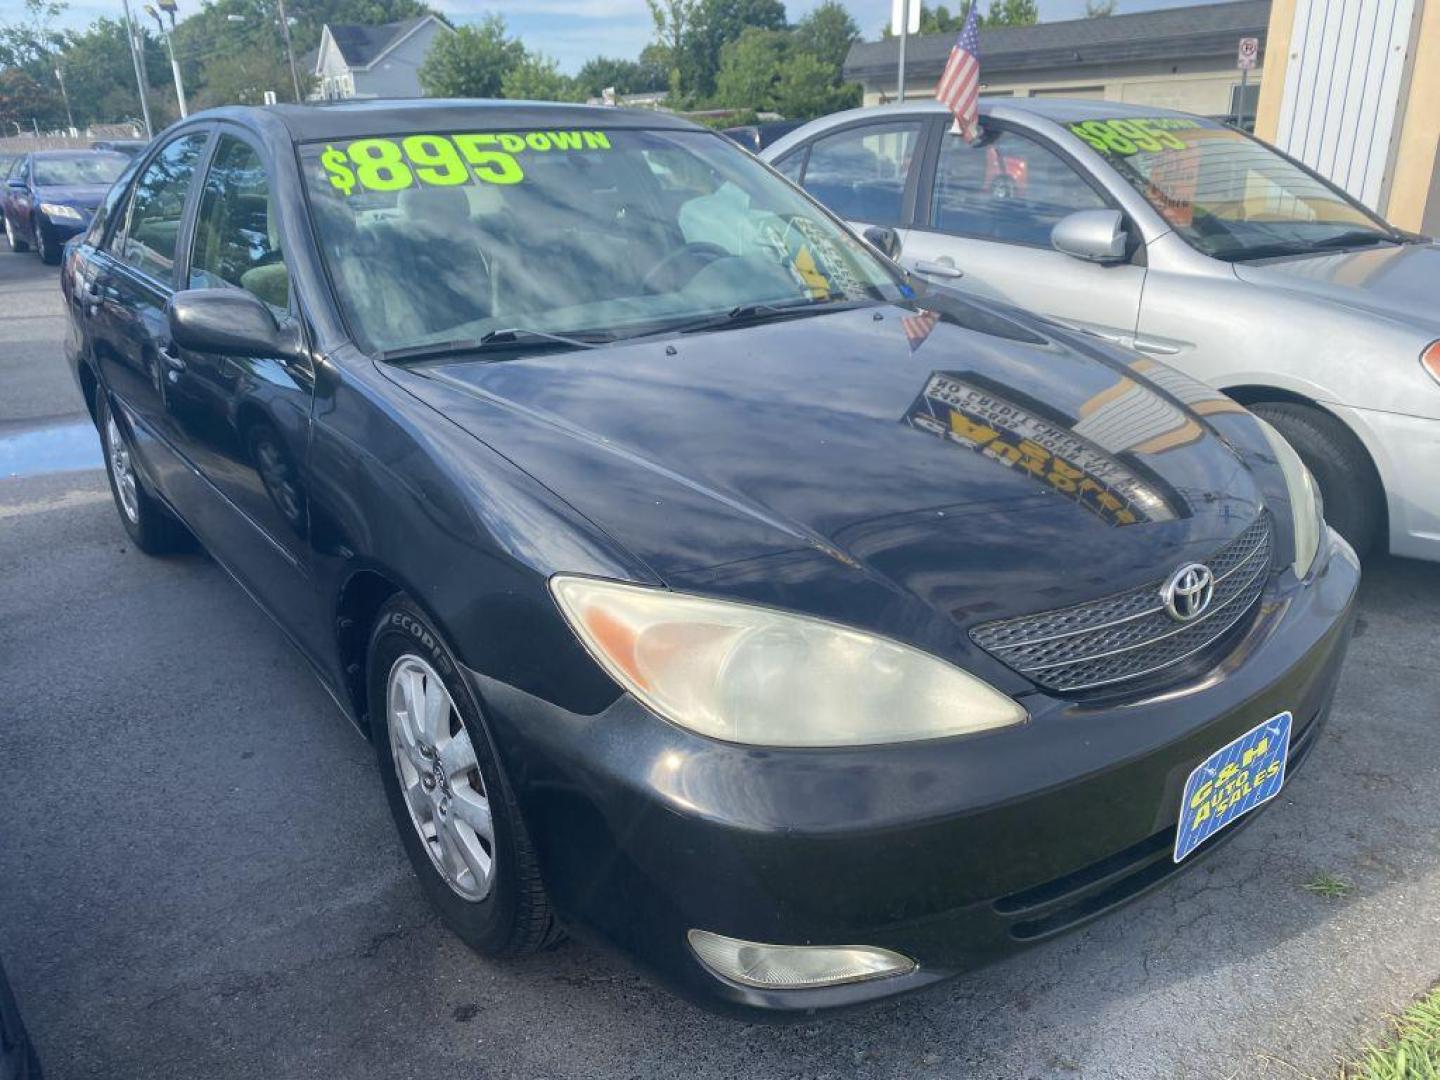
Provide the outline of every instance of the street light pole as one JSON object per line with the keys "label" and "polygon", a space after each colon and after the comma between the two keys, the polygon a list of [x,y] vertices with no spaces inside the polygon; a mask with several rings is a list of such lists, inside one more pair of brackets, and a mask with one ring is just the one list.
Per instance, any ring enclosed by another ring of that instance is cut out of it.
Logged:
{"label": "street light pole", "polygon": [[900,0],[901,19],[899,43],[899,55],[897,88],[898,92],[897,97],[902,104],[905,100],[906,92],[906,58],[910,0]]}
{"label": "street light pole", "polygon": [[[170,61],[177,95],[177,101],[181,117],[188,117],[188,112],[181,71],[174,52],[171,33],[167,31],[159,13],[154,7],[147,3],[144,10],[155,19],[166,46]],[[174,11],[173,0],[168,4],[161,0],[162,4],[170,14],[172,22],[171,28],[173,31]]]}
{"label": "street light pole", "polygon": [[73,131],[75,127],[69,98],[60,64],[57,60],[54,70],[55,75],[60,88],[67,115],[67,128]]}
{"label": "street light pole", "polygon": [[280,21],[293,85],[295,102],[299,103],[301,99],[300,87],[287,16],[285,11],[284,0],[277,0]]}
{"label": "street light pole", "polygon": [[153,138],[153,131],[147,97],[147,88],[141,59],[135,39],[135,28],[130,10],[129,0],[122,0],[125,17],[126,28],[139,94],[147,140]]}

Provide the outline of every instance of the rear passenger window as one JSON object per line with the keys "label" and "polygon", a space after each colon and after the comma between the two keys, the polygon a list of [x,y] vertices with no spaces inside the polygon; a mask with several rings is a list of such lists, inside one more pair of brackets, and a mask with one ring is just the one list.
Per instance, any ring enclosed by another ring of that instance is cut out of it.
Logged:
{"label": "rear passenger window", "polygon": [[169,283],[173,277],[174,259],[186,201],[199,156],[208,138],[204,132],[178,138],[167,145],[145,168],[133,187],[126,225],[116,235],[112,248],[121,261],[156,279]]}
{"label": "rear passenger window", "polygon": [[916,122],[873,124],[850,128],[816,140],[811,146],[804,176],[804,188],[840,217],[869,224],[902,225],[902,207],[906,180],[919,139],[920,123]]}
{"label": "rear passenger window", "polygon": [[1103,198],[1063,158],[1028,137],[1009,131],[991,131],[972,144],[960,137],[947,134],[941,150],[933,196],[933,227],[943,232],[1016,244],[1049,248],[1051,230],[1058,221],[1074,211],[1106,207]]}
{"label": "rear passenger window", "polygon": [[289,311],[289,279],[282,255],[275,205],[263,161],[252,146],[231,136],[221,136],[201,194],[189,274],[189,288],[235,287],[245,289],[282,314]]}

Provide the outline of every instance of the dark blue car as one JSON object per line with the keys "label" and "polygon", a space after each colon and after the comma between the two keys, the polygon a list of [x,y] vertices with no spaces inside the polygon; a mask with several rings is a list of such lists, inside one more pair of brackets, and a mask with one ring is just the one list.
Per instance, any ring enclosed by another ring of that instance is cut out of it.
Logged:
{"label": "dark blue car", "polygon": [[143,155],[64,262],[69,357],[100,435],[120,521],[137,549],[155,554],[197,537],[289,634],[341,708],[373,742],[380,775],[322,769],[316,784],[381,784],[424,892],[460,938],[489,958],[540,950],[565,930],[605,943],[700,1003],[738,1013],[799,1015],[908,992],[1081,924],[1205,859],[1276,794],[1318,741],[1350,634],[1358,561],[1325,522],[1312,480],[1288,443],[1232,400],[1158,363],[1019,311],[916,284],[894,263],[822,207],[729,140],[668,114],[575,106],[426,100],[203,111],[174,126]]}
{"label": "dark blue car", "polygon": [[94,212],[109,189],[131,160],[127,155],[117,152],[56,150],[31,152],[12,167],[0,198],[6,236],[12,252],[22,252],[33,246],[45,263],[58,264],[65,241],[89,227]]}

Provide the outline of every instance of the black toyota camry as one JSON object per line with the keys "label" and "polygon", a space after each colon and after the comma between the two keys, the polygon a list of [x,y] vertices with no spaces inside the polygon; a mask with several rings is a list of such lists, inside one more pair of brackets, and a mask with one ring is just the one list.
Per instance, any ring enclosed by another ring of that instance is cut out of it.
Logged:
{"label": "black toyota camry", "polygon": [[1160,883],[1212,851],[1276,794],[1316,741],[1347,645],[1358,570],[1352,552],[1325,525],[1313,481],[1283,438],[1229,400],[1170,369],[1039,318],[914,285],[885,255],[896,236],[872,229],[868,242],[727,139],[667,115],[536,104],[418,102],[204,111],[173,127],[139,156],[65,263],[70,356],[99,433],[121,522],[138,548],[157,555],[196,537],[287,633],[345,712],[373,742],[398,832],[430,899],[459,936],[487,957],[539,950],[565,930],[611,946],[693,1000],[734,1011],[785,1013],[857,1003],[918,988],[1074,926]]}

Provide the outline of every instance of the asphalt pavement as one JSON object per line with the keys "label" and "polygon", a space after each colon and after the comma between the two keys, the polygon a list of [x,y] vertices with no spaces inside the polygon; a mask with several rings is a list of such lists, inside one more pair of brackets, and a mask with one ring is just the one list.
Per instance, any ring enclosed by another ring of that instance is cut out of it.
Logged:
{"label": "asphalt pavement", "polygon": [[[673,1078],[1205,1078],[1333,1076],[1335,1062],[1381,1032],[1383,1018],[1440,977],[1440,565],[1382,559],[1367,568],[1357,632],[1331,722],[1309,760],[1260,819],[1199,868],[1095,925],[932,991],[858,1013],[777,1028],[714,1018],[672,998],[604,953],[572,943],[522,962],[482,962],[436,923],[411,875],[386,809],[374,757],[268,618],[203,554],[153,560],[132,549],[116,517],[78,394],[64,369],[57,271],[0,247],[0,950],[51,1080],[152,1078]],[[1322,874],[1351,883],[1349,895],[1332,899],[1303,887]]]}

